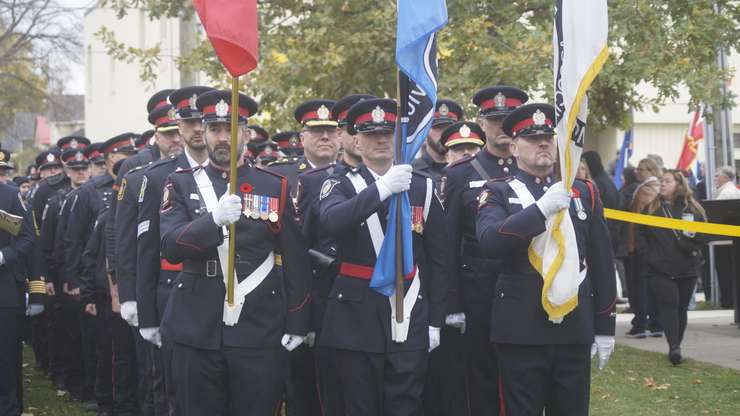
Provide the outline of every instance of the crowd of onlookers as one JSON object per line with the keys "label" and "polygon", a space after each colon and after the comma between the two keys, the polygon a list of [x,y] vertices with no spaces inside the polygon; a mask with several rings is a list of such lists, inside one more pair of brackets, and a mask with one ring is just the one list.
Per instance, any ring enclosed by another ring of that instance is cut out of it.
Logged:
{"label": "crowd of onlookers", "polygon": [[[706,299],[710,299],[710,275],[707,252],[707,237],[700,234],[684,231],[644,226],[612,220],[608,220],[620,283],[629,300],[629,309],[634,315],[631,328],[626,335],[633,338],[660,337],[665,336],[669,346],[669,360],[676,365],[682,361],[680,346],[687,323],[687,312],[697,290],[703,291]],[[660,155],[651,155],[639,161],[636,167],[628,166],[623,169],[619,190],[614,183],[614,162],[608,171],[603,165],[599,154],[593,151],[583,152],[578,172],[578,178],[591,180],[598,186],[604,207],[632,212],[693,221],[707,221],[706,213],[698,201],[708,199],[705,178],[694,176],[692,172],[665,168]],[[736,184],[736,171],[732,166],[718,168],[714,175],[714,191],[711,199],[740,199],[740,191]],[[717,259],[722,263],[717,266],[721,307],[732,307],[731,274],[729,253],[717,252]]]}

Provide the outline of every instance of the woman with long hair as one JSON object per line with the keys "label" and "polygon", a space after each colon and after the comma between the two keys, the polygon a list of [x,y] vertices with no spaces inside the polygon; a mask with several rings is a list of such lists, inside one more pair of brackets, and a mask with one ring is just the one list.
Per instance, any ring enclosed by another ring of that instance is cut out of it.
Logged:
{"label": "woman with long hair", "polygon": [[[637,226],[637,252],[642,260],[643,274],[646,278],[649,290],[654,294],[659,312],[658,315],[664,330],[669,347],[668,358],[672,364],[677,365],[682,361],[680,348],[687,322],[687,311],[698,275],[703,237],[699,234],[671,229],[645,226]],[[659,195],[644,209],[644,213],[662,217],[698,221],[706,221],[705,211],[693,197],[688,182],[679,170],[667,170],[662,174]]]}

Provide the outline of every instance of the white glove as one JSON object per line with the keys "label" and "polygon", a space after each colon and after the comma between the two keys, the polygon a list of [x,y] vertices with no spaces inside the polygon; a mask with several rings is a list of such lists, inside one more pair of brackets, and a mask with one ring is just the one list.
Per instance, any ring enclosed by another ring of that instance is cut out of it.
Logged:
{"label": "white glove", "polygon": [[410,188],[412,173],[412,166],[409,164],[393,165],[385,175],[381,176],[376,183],[379,193],[382,202],[393,194],[404,192]]}
{"label": "white glove", "polygon": [[561,181],[552,185],[539,200],[536,201],[536,205],[545,217],[548,218],[554,214],[566,208],[570,205],[570,193],[565,189],[564,185]]}
{"label": "white glove", "polygon": [[32,317],[41,314],[44,310],[45,308],[43,304],[29,304],[27,307],[27,315]]}
{"label": "white glove", "polygon": [[603,370],[610,358],[614,350],[615,344],[615,338],[611,336],[596,335],[594,343],[592,344],[591,353],[591,359],[598,353],[598,366],[599,370]]}
{"label": "white glove", "polygon": [[152,327],[148,328],[139,328],[139,332],[143,339],[161,348],[162,344],[160,332],[158,327]]}
{"label": "white glove", "polygon": [[231,195],[225,194],[218,200],[218,205],[212,214],[214,222],[219,226],[224,226],[232,224],[238,221],[242,212],[242,207],[241,198],[236,195]]}
{"label": "white glove", "polygon": [[0,266],[4,265],[5,262],[4,255],[1,249],[0,252]]}
{"label": "white glove", "polygon": [[440,345],[440,328],[429,326],[428,330],[429,334],[429,353]]}
{"label": "white glove", "polygon": [[282,338],[281,343],[286,350],[292,351],[303,343],[305,338],[304,336],[288,334],[284,334]]}
{"label": "white glove", "polygon": [[454,313],[446,316],[445,323],[448,327],[449,326],[460,329],[461,334],[465,334],[466,324],[466,317],[464,313]]}
{"label": "white glove", "polygon": [[120,305],[120,312],[121,316],[130,326],[134,327],[138,327],[138,318],[137,305],[136,301],[126,301]]}
{"label": "white glove", "polygon": [[307,334],[304,340],[304,343],[310,347],[313,347],[315,343],[316,334],[317,333],[312,331]]}

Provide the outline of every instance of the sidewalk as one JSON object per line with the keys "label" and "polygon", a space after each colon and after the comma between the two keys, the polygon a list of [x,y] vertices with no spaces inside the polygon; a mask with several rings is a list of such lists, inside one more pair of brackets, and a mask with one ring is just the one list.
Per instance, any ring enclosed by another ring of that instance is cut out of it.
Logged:
{"label": "sidewalk", "polygon": [[[740,330],[737,325],[733,324],[733,310],[712,310],[710,311],[689,311],[687,328],[682,345],[682,353],[684,357],[734,369],[740,371]],[[627,338],[623,335],[631,328],[630,322],[633,314],[617,314],[616,339],[617,343],[639,349],[667,354],[668,347],[664,337],[659,338],[633,339]]]}

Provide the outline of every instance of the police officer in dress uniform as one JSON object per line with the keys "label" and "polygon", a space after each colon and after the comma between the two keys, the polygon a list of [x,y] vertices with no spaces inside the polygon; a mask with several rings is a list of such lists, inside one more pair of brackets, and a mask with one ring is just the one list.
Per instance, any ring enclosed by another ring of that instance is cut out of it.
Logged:
{"label": "police officer in dress uniform", "polygon": [[[250,138],[246,145],[249,159],[254,163],[258,161],[257,159],[264,149],[267,141],[269,140],[269,134],[263,127],[256,125],[249,125],[248,130]],[[265,160],[272,159],[267,163],[272,163],[278,159],[276,154],[273,160],[270,156]],[[267,162],[259,165],[266,166]]]}
{"label": "police officer in dress uniform", "polygon": [[90,163],[90,173],[91,177],[101,175],[106,172],[105,162],[105,158],[102,152],[100,152],[100,147],[105,143],[99,142],[98,143],[94,143],[89,146],[85,148],[85,155],[88,159]]}
{"label": "police officer in dress uniform", "polygon": [[11,155],[10,152],[0,147],[0,183],[7,184],[14,186],[19,186],[15,182],[10,179],[15,168],[10,160]]}
{"label": "police officer in dress uniform", "polygon": [[484,183],[488,180],[513,174],[517,166],[508,147],[511,139],[502,133],[501,126],[504,117],[528,99],[527,94],[515,87],[498,86],[484,89],[475,94],[473,101],[479,108],[479,121],[487,139],[485,148],[474,156],[449,165],[443,178],[443,193],[449,236],[447,251],[450,255],[451,294],[448,304],[447,324],[460,329],[464,327],[468,352],[464,355],[467,359],[467,372],[466,395],[468,402],[462,414],[479,415],[499,414],[496,359],[488,338],[491,302],[499,263],[482,252],[476,241],[474,220],[477,209],[477,197]]}
{"label": "police officer in dress uniform", "polygon": [[462,159],[471,157],[477,154],[484,145],[485,147],[486,138],[485,133],[477,123],[469,122],[461,122],[449,126],[443,131],[440,143],[448,149],[448,157],[450,163],[454,163]]}
{"label": "police officer in dress uniform", "polygon": [[177,110],[176,120],[179,133],[185,146],[183,151],[176,155],[168,150],[173,155],[155,162],[144,170],[139,189],[135,191],[138,205],[136,256],[136,302],[140,332],[144,339],[161,348],[159,363],[161,364],[169,410],[169,414],[177,414],[172,367],[172,343],[161,337],[159,329],[163,314],[177,275],[182,269],[182,264],[173,264],[160,257],[159,210],[165,183],[168,176],[176,170],[195,168],[208,163],[208,157],[201,120],[201,114],[197,108],[196,103],[198,96],[213,89],[208,87],[191,86],[179,89],[170,94],[169,100]]}
{"label": "police officer in dress uniform", "polygon": [[[347,117],[351,133],[355,134],[364,165],[341,174],[334,174],[324,182],[319,198],[321,225],[337,243],[339,270],[328,297],[319,344],[336,349],[336,363],[344,395],[347,415],[423,415],[422,390],[426,373],[428,352],[439,344],[439,329],[444,320],[446,286],[444,242],[446,238],[441,204],[434,195],[432,179],[416,174],[412,176],[410,165],[393,165],[393,133],[396,116],[396,102],[386,99],[366,99],[352,106]],[[384,234],[391,195],[409,190],[412,215],[414,272],[405,277],[404,314],[403,324],[396,324],[394,298],[383,295],[368,286]]]}
{"label": "police officer in dress uniform", "polygon": [[286,158],[278,161],[270,165],[270,169],[286,177],[289,181],[291,198],[295,198],[298,175],[312,168],[327,165],[335,161],[339,146],[336,129],[337,123],[332,114],[331,109],[336,102],[332,100],[320,99],[305,101],[295,109],[294,116],[296,121],[302,125],[300,136],[304,151],[304,155],[298,159]]}
{"label": "police officer in dress uniform", "polygon": [[[466,357],[467,345],[464,332],[461,328],[445,325],[441,331],[441,346],[430,354],[429,369],[425,386],[424,395],[425,415],[458,415],[463,409],[468,410],[466,391]],[[469,122],[460,122],[449,125],[444,129],[435,145],[442,145],[450,152],[458,153],[461,148],[473,148],[478,149],[485,144],[485,135],[482,130],[477,124]]]}
{"label": "police officer in dress uniform", "polygon": [[[257,111],[257,104],[250,98],[240,93],[238,110],[230,108],[231,91],[211,91],[198,97],[197,106],[202,114],[210,162],[205,168],[180,170],[170,175],[164,191],[160,214],[161,251],[169,263],[182,263],[183,270],[178,277],[163,316],[161,327],[162,337],[173,343],[173,370],[177,403],[182,415],[271,415],[279,408],[288,370],[287,353],[302,343],[309,329],[310,315],[309,307],[310,285],[307,249],[294,218],[295,214],[284,177],[238,160],[236,194],[228,195],[230,151],[237,151],[241,155],[246,134],[246,119]],[[227,304],[224,273],[228,260],[228,227],[231,223],[236,225],[235,283],[233,304]],[[239,112],[238,147],[230,149],[230,111]]]}
{"label": "police officer in dress uniform", "polygon": [[[151,392],[154,415],[167,415],[174,406],[167,398],[173,396],[167,393],[163,361],[159,349],[161,342],[151,337],[156,330],[139,326],[137,298],[137,236],[138,212],[145,169],[154,162],[148,162],[132,169],[125,174],[118,192],[115,225],[117,269],[117,277],[122,316],[136,332],[137,341],[142,337],[141,345],[137,342],[137,351],[145,350],[146,354],[146,365],[145,369],[147,376],[142,384],[151,382],[150,390],[140,390],[140,394]],[[157,105],[149,115],[148,120],[155,127],[154,144],[161,159],[170,158],[182,152],[182,142],[176,119],[177,112],[173,104]]]}
{"label": "police officer in dress uniform", "polygon": [[[338,167],[342,168],[353,167],[357,167],[361,162],[361,156],[356,146],[355,135],[349,132],[350,126],[348,125],[347,116],[350,108],[359,101],[378,97],[367,94],[350,94],[337,101],[332,108],[332,113],[335,117],[337,121],[337,135],[339,136],[341,148],[340,149],[341,158],[337,162]],[[322,179],[321,184],[324,184]]]}
{"label": "police officer in dress uniform", "polygon": [[465,116],[462,107],[454,101],[445,99],[439,99],[436,104],[434,118],[430,129],[426,139],[425,146],[422,147],[421,156],[414,160],[412,164],[414,171],[420,172],[433,178],[439,193],[443,169],[447,166],[448,162],[446,158],[447,149],[440,142],[441,135],[446,127],[461,120]]}
{"label": "police officer in dress uniform", "polygon": [[[24,296],[25,277],[23,273],[25,257],[31,255],[35,238],[30,218],[19,196],[18,188],[0,183],[0,246],[0,334],[0,369],[0,415],[20,415],[22,411],[22,386],[21,367],[22,353],[20,339],[19,316],[23,316],[26,311]],[[29,303],[36,305],[36,312],[43,309],[40,290],[43,285],[41,281],[35,280],[30,283]]]}
{"label": "police officer in dress uniform", "polygon": [[[491,339],[495,346],[501,378],[502,407],[506,414],[529,416],[550,415],[589,415],[590,375],[590,353],[599,352],[599,367],[603,368],[614,347],[615,307],[616,296],[612,250],[597,188],[591,182],[576,180],[570,193],[552,177],[556,154],[554,131],[555,110],[550,104],[530,104],[518,108],[505,119],[503,126],[505,133],[512,138],[512,153],[517,159],[519,170],[514,176],[487,182],[480,196],[476,225],[479,244],[487,254],[501,260],[491,315]],[[583,280],[578,289],[577,307],[558,323],[551,322],[542,306],[543,277],[530,265],[528,249],[532,239],[545,231],[546,221],[566,207],[571,218],[577,241],[580,267]]]}

